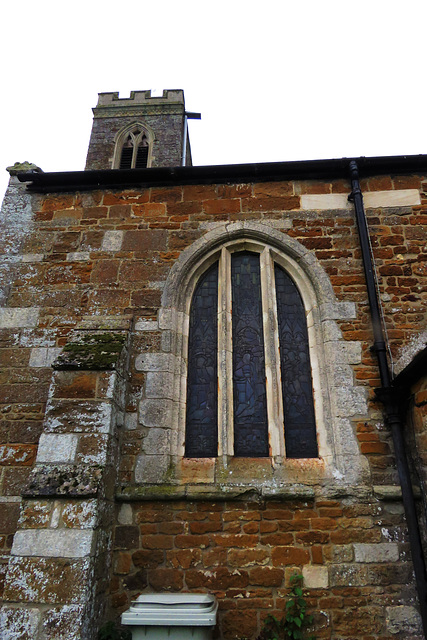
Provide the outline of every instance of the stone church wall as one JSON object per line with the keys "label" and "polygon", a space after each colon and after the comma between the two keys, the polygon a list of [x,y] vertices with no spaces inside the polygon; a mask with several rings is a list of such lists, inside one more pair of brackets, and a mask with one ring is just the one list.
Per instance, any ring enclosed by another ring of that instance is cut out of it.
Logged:
{"label": "stone church wall", "polygon": [[[2,503],[0,529],[6,619],[22,620],[23,638],[65,638],[93,637],[89,621],[116,616],[128,607],[131,599],[144,590],[208,590],[220,598],[220,634],[227,639],[254,635],[266,614],[281,609],[293,568],[303,571],[310,605],[316,613],[316,637],[335,638],[373,637],[383,639],[409,632],[405,620],[416,620],[413,579],[391,439],[373,392],[379,383],[376,361],[370,350],[372,340],[366,292],[352,205],[347,202],[348,182],[286,182],[155,187],[148,189],[31,195],[32,219],[27,221],[14,256],[7,306],[0,308],[0,402],[2,443],[0,450]],[[245,490],[218,497],[223,482],[209,460],[192,464],[180,461],[163,425],[147,422],[145,400],[164,400],[153,391],[158,354],[168,353],[160,308],[167,279],[181,255],[203,239],[236,223],[261,226],[299,246],[306,260],[322,270],[342,312],[321,318],[336,322],[345,354],[342,372],[351,381],[339,405],[330,404],[335,421],[344,416],[346,421],[340,457],[351,455],[360,462],[360,474],[350,482],[336,474],[310,471],[308,461],[293,462],[293,480],[278,497],[264,490],[266,473],[278,473],[256,460],[244,473],[233,460],[237,487],[241,473]],[[362,182],[391,349],[394,357],[426,328],[426,183],[421,176],[380,176]],[[65,346],[86,335],[117,334],[124,334],[124,350],[113,367],[92,367],[81,361],[62,371],[57,360]],[[105,473],[109,491],[86,494],[43,492],[41,475],[71,466],[74,472]],[[69,591],[46,592],[44,583],[27,583],[20,570],[31,563],[46,567],[46,579],[56,579],[67,571]],[[61,530],[64,539],[86,541],[77,548],[70,542],[69,556],[59,550],[54,561],[48,547]],[[99,590],[79,591],[83,576],[97,576]],[[108,422],[86,411],[97,403],[109,408]],[[52,619],[67,620],[68,636],[59,636]],[[112,568],[106,560],[101,581],[99,558],[108,557],[113,546]],[[7,247],[15,230],[6,224],[2,240]],[[115,490],[117,516],[111,518]],[[159,473],[159,454],[167,461]],[[408,627],[413,637],[421,637],[415,627]],[[254,491],[246,495],[249,477]]]}

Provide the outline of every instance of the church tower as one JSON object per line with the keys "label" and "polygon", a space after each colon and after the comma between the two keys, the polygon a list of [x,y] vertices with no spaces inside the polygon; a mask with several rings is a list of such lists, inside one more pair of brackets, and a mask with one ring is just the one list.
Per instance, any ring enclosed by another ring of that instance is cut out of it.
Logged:
{"label": "church tower", "polygon": [[85,170],[124,169],[133,169],[155,167],[192,166],[187,124],[187,117],[200,117],[199,114],[189,114],[185,112],[184,94],[182,90],[164,90],[162,96],[152,96],[149,91],[132,91],[129,98],[119,98],[118,92],[100,93],[97,106],[93,109],[94,117]]}

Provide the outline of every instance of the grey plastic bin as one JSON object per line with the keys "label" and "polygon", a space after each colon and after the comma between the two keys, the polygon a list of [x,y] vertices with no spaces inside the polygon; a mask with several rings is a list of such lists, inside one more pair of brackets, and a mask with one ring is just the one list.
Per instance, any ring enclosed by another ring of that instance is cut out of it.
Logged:
{"label": "grey plastic bin", "polygon": [[132,634],[132,640],[184,640],[189,637],[193,640],[211,640],[212,631],[216,623],[218,604],[214,596],[207,594],[191,594],[143,594],[136,601],[132,602],[130,609],[122,614],[122,624],[130,627]]}

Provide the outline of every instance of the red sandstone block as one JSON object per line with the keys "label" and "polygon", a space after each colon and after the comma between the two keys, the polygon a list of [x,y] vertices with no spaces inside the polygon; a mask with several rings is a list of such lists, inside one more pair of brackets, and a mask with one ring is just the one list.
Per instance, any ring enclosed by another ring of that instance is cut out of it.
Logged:
{"label": "red sandstone block", "polygon": [[362,442],[360,447],[363,454],[386,454],[390,453],[390,449],[388,443],[378,442]]}
{"label": "red sandstone block", "polygon": [[207,550],[203,552],[203,563],[204,567],[223,566],[227,564],[227,549],[215,547]]}
{"label": "red sandstone block", "polygon": [[106,206],[112,205],[123,204],[143,203],[148,202],[149,198],[149,190],[143,190],[135,192],[129,191],[117,192],[113,192],[105,193],[103,199],[103,205]]}
{"label": "red sandstone block", "polygon": [[294,547],[278,547],[272,549],[272,558],[273,566],[292,565],[299,565],[308,564],[310,556],[308,550]]}
{"label": "red sandstone block", "polygon": [[214,534],[212,538],[215,544],[219,546],[232,548],[233,547],[244,548],[255,547],[259,540],[258,536],[254,535],[238,534],[230,534],[218,535]]}
{"label": "red sandstone block", "polygon": [[249,534],[253,534],[258,533],[259,529],[259,523],[257,522],[249,522],[245,524],[244,524],[242,528],[244,533]]}
{"label": "red sandstone block", "polygon": [[182,549],[180,550],[173,550],[167,551],[166,556],[167,561],[172,567],[176,568],[180,568],[187,569],[195,567],[202,564],[202,551],[199,549]]}
{"label": "red sandstone block", "polygon": [[30,444],[6,444],[0,446],[0,464],[6,466],[32,466],[34,462],[37,451],[37,446]]}
{"label": "red sandstone block", "polygon": [[183,587],[183,573],[181,570],[169,568],[158,568],[154,569],[151,569],[148,574],[148,583],[155,591],[180,591]]}
{"label": "red sandstone block", "polygon": [[264,565],[268,563],[270,559],[270,552],[268,548],[264,547],[265,548],[251,549],[229,549],[227,557],[227,562],[230,567],[237,567],[241,568],[256,565]]}
{"label": "red sandstone block", "polygon": [[278,530],[278,523],[273,521],[262,521],[264,522],[260,522],[260,533],[270,533]]}
{"label": "red sandstone block", "polygon": [[327,544],[329,541],[329,534],[321,531],[308,531],[304,532],[300,532],[295,534],[295,538],[296,542],[302,544],[306,545],[321,544]]}
{"label": "red sandstone block", "polygon": [[66,195],[46,196],[43,201],[41,210],[45,212],[50,211],[55,211],[61,209],[70,209],[73,205],[73,195],[64,194]]}
{"label": "red sandstone block", "polygon": [[262,544],[268,544],[274,546],[283,546],[291,544],[294,542],[294,534],[290,533],[271,533],[273,534],[264,535],[262,538]]}
{"label": "red sandstone block", "polygon": [[199,522],[190,522],[189,527],[190,525],[190,532],[193,534],[204,534],[210,532],[217,532],[222,530],[222,524],[219,522]]}
{"label": "red sandstone block", "polygon": [[327,249],[332,248],[332,243],[331,238],[324,237],[322,238],[302,238],[300,241],[306,248],[311,249]]}
{"label": "red sandstone block", "polygon": [[278,587],[282,586],[283,581],[284,577],[284,573],[283,569],[280,569],[268,567],[257,567],[250,570],[249,575],[249,579],[251,584],[264,586],[269,587]]}
{"label": "red sandstone block", "polygon": [[226,613],[222,618],[221,625],[223,636],[225,639],[242,638],[251,638],[256,636],[258,625],[257,617],[258,615],[256,610],[246,610],[237,612],[233,610]]}
{"label": "red sandstone block", "polygon": [[253,192],[256,197],[260,196],[275,197],[290,196],[294,195],[294,183],[291,181],[282,181],[278,182],[267,182],[255,183],[253,187]]}
{"label": "red sandstone block", "polygon": [[318,517],[320,518],[312,518],[311,521],[311,525],[313,529],[325,530],[329,530],[337,528],[336,519],[332,518],[322,517]]}
{"label": "red sandstone block", "polygon": [[205,212],[209,215],[222,214],[227,214],[240,212],[241,208],[240,203],[240,199],[231,199],[229,200],[218,199],[214,200],[205,200],[203,203],[203,208]]}
{"label": "red sandstone block", "polygon": [[162,522],[158,524],[158,529],[159,533],[170,534],[174,535],[176,534],[180,534],[184,532],[184,523],[180,522]]}
{"label": "red sandstone block", "polygon": [[225,184],[223,185],[217,185],[216,190],[218,197],[228,199],[236,198],[249,197],[252,195],[252,184]]}
{"label": "red sandstone block", "polygon": [[54,397],[61,398],[94,398],[96,394],[96,389],[98,374],[94,372],[68,371],[58,371],[55,375]]}
{"label": "red sandstone block", "polygon": [[215,199],[216,197],[216,190],[215,185],[187,185],[183,187],[183,201],[197,201]]}
{"label": "red sandstone block", "polygon": [[175,538],[175,546],[178,548],[206,548],[210,546],[210,541],[209,536],[205,535],[177,535]]}
{"label": "red sandstone block", "polygon": [[91,276],[91,283],[103,283],[108,284],[116,282],[120,263],[118,260],[97,260],[94,264]]}
{"label": "red sandstone block", "polygon": [[207,570],[202,570],[190,569],[186,571],[186,581],[188,589],[197,589],[202,588],[210,590],[237,588],[245,588],[249,583],[248,571],[236,570],[231,571],[224,567],[220,567]]}
{"label": "red sandstone block", "polygon": [[182,201],[182,186],[176,186],[174,187],[152,187],[150,193],[150,202],[163,203],[174,203]]}
{"label": "red sandstone block", "polygon": [[173,548],[173,537],[169,535],[161,534],[155,534],[153,535],[148,535],[142,536],[141,545],[143,548],[152,549],[169,549]]}
{"label": "red sandstone block", "polygon": [[255,211],[261,212],[274,211],[282,211],[286,210],[299,209],[300,205],[300,200],[299,196],[268,197],[242,198],[242,212]]}
{"label": "red sandstone block", "polygon": [[147,568],[145,569],[156,567],[164,562],[164,551],[160,550],[146,549],[140,549],[132,554],[132,561],[135,567]]}

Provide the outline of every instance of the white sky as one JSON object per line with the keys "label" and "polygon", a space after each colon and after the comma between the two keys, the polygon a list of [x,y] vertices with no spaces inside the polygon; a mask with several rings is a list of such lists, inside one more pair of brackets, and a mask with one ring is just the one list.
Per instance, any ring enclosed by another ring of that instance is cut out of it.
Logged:
{"label": "white sky", "polygon": [[66,3],[55,0],[1,2],[0,64],[3,94],[1,100],[0,197],[5,190],[9,174],[3,169],[17,161],[33,161],[45,171],[83,170],[92,122],[91,107],[96,105],[98,92],[119,91],[122,98],[132,90],[182,88],[185,92],[187,110],[201,112],[203,120],[189,122],[194,165],[341,157],[427,153],[426,134],[426,48],[427,2],[423,0],[361,0],[352,3],[346,0],[214,0],[150,0],[74,0]]}

